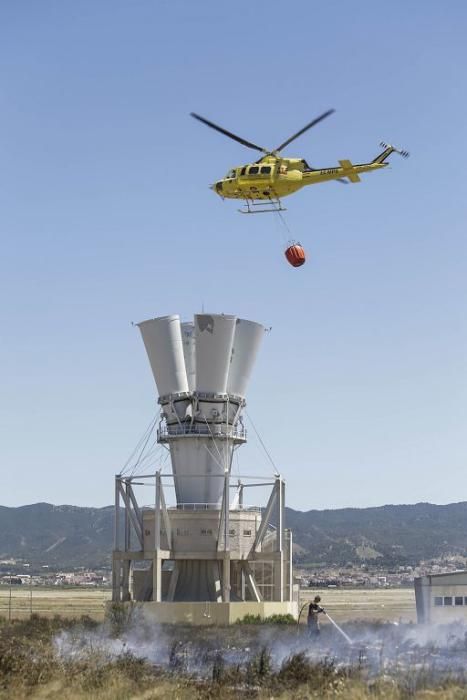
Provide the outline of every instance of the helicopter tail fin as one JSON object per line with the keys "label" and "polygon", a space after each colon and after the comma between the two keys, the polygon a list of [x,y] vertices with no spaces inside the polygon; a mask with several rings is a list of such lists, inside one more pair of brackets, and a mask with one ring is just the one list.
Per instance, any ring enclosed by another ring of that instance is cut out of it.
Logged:
{"label": "helicopter tail fin", "polygon": [[353,183],[357,183],[361,181],[360,177],[355,170],[353,165],[350,160],[340,160],[339,163],[343,169],[342,176],[347,177],[349,181]]}
{"label": "helicopter tail fin", "polygon": [[409,156],[409,152],[405,150],[401,150],[391,145],[381,141],[380,146],[385,149],[382,153],[377,156],[371,163],[378,163],[382,164],[386,162],[387,158],[394,152],[395,152],[406,158]]}

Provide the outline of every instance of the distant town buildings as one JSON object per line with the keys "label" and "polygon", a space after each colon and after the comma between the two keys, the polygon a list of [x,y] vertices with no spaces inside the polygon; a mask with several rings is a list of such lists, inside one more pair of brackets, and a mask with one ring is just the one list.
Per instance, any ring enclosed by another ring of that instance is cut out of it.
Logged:
{"label": "distant town buildings", "polygon": [[[415,578],[429,575],[453,573],[467,568],[466,558],[453,555],[439,559],[435,559],[419,562],[416,566],[409,565],[390,568],[379,567],[375,564],[366,563],[358,565],[350,562],[345,567],[297,567],[295,571],[297,580],[303,588],[339,588],[344,587],[381,588],[412,587]],[[46,564],[37,565],[18,559],[9,558],[0,560],[0,585],[47,586],[62,586],[105,587],[110,585],[110,568],[87,569],[83,566],[68,570],[57,570]]]}
{"label": "distant town buildings", "polygon": [[42,565],[29,573],[24,573],[24,569],[33,569],[31,564],[20,560],[10,559],[0,560],[0,585],[53,586],[78,586],[97,587],[110,585],[110,571],[106,569],[104,570],[88,570],[82,567],[69,571],[52,571],[48,565]]}

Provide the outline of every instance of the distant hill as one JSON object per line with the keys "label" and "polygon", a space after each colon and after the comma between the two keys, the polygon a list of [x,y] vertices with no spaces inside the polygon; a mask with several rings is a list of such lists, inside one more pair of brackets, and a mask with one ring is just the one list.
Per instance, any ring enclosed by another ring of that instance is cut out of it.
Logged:
{"label": "distant hill", "polygon": [[[287,526],[293,530],[296,562],[323,564],[344,564],[348,562],[376,562],[386,566],[408,563],[415,564],[421,560],[452,554],[467,556],[467,501],[443,506],[422,503],[411,505],[388,505],[380,507],[359,509],[353,508],[302,512],[287,508]],[[102,508],[85,508],[66,505],[56,506],[40,503],[16,508],[0,507],[0,560],[10,558],[23,559],[36,566],[46,565],[65,568],[83,566],[92,568],[110,565],[113,542],[113,506]]]}
{"label": "distant hill", "polygon": [[287,525],[293,530],[294,540],[301,548],[295,558],[305,562],[343,564],[347,562],[372,561],[389,566],[399,564],[414,564],[420,561],[451,554],[467,556],[467,501],[446,505],[436,505],[425,503],[410,505],[388,505],[364,509],[348,508],[344,509],[300,512],[289,509]]}
{"label": "distant hill", "polygon": [[45,502],[31,505],[14,508],[0,506],[0,560],[12,557],[24,559],[35,566],[46,565],[61,567],[74,567],[83,566],[92,568],[111,565],[111,552],[113,540],[113,519],[114,507],[94,508],[77,507],[67,505],[55,506]]}

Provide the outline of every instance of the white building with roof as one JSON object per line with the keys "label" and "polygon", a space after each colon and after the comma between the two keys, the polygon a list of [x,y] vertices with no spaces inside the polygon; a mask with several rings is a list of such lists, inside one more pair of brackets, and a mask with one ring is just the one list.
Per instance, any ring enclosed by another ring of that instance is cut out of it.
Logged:
{"label": "white building with roof", "polygon": [[467,571],[456,571],[458,572],[432,574],[419,577],[414,579],[417,616],[418,623],[436,623],[441,624],[461,620],[467,620]]}

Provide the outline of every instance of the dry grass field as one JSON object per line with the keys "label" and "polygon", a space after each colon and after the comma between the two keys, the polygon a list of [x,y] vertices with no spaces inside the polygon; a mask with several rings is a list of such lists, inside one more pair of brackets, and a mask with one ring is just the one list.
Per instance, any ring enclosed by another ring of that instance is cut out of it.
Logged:
{"label": "dry grass field", "polygon": [[[321,595],[321,604],[337,622],[347,622],[353,620],[367,621],[410,622],[416,622],[415,594],[413,588],[392,589],[326,589],[320,590],[314,589],[301,591],[301,600],[303,604],[310,600],[316,595]],[[323,625],[327,622],[323,615]],[[301,615],[305,617],[305,612]]]}
{"label": "dry grass field", "polygon": [[27,619],[32,613],[47,617],[58,615],[67,618],[78,618],[83,615],[87,615],[98,621],[103,620],[105,604],[111,597],[110,589],[89,588],[57,587],[45,587],[11,586],[11,600],[9,586],[0,586],[0,617],[9,618],[11,608],[11,619]]}
{"label": "dry grass field", "polygon": [[[331,589],[317,590],[301,591],[302,605],[319,593],[322,599],[322,604],[337,622],[344,622],[352,620],[404,621],[405,622],[416,621],[414,589],[378,589],[372,590],[350,589]],[[59,615],[63,617],[74,618],[87,615],[96,620],[102,620],[104,616],[104,608],[106,601],[110,600],[111,594],[110,589],[83,588],[33,587],[11,586],[11,619],[27,619],[33,613],[48,617]],[[0,617],[9,618],[10,592],[8,586],[0,586]]]}
{"label": "dry grass field", "polygon": [[[244,624],[227,627],[155,626],[138,620],[135,627],[115,613],[101,626],[105,603],[110,597],[109,589],[12,587],[2,586],[0,590],[0,700],[148,700],[172,697],[181,700],[237,700],[243,698],[290,700],[294,698],[364,700],[461,700],[467,698],[465,675],[467,652],[463,631],[445,641],[420,641],[416,634],[417,626],[409,624],[385,625],[381,621],[410,623],[416,616],[412,589],[351,590],[333,589],[302,591],[302,605],[319,593],[324,606],[352,637],[346,641],[324,617],[320,639],[311,639],[304,625],[300,629],[294,624]],[[11,599],[11,624],[7,619]]]}
{"label": "dry grass field", "polygon": [[123,626],[114,618],[104,627],[88,617],[79,621],[33,616],[31,620],[0,621],[0,700],[158,700],[164,698],[183,700],[234,700],[254,698],[258,700],[328,699],[363,700],[465,700],[467,695],[465,674],[467,651],[462,635],[435,643],[430,639],[420,646],[413,625],[383,625],[363,622],[350,625],[354,643],[346,643],[331,625],[327,625],[319,639],[311,639],[306,629],[284,624],[251,624],[201,628],[171,625],[156,629],[151,625]]}

